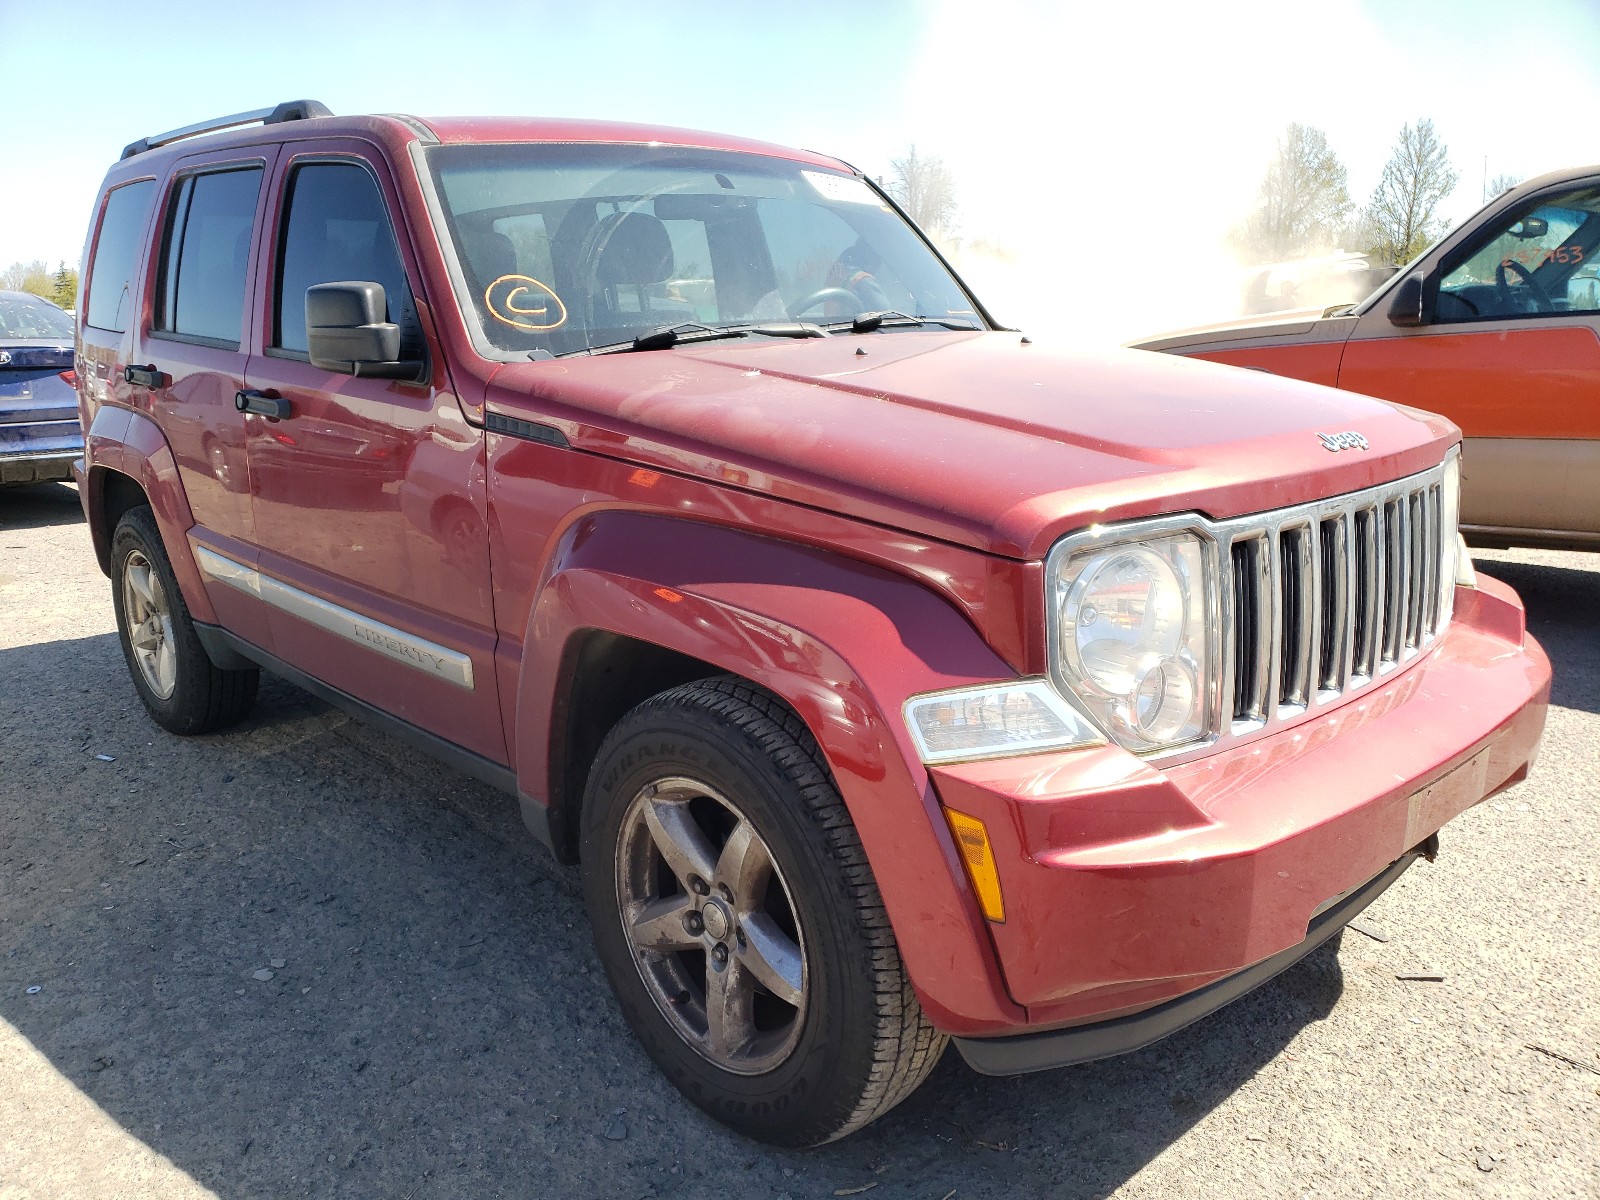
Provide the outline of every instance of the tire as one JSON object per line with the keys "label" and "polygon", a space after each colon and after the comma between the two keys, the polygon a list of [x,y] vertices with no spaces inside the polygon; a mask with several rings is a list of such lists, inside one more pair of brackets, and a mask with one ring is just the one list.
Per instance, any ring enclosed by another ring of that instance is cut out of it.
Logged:
{"label": "tire", "polygon": [[125,512],[113,533],[111,551],[112,592],[120,642],[136,691],[155,721],[170,732],[186,735],[212,732],[238,723],[252,708],[258,688],[259,669],[224,670],[214,664],[200,641],[173,572],[150,507],[141,505]]}
{"label": "tire", "polygon": [[931,1072],[948,1040],[929,1023],[910,985],[864,851],[819,750],[804,724],[779,700],[735,677],[687,683],[648,700],[624,716],[603,742],[585,788],[580,845],[585,899],[598,951],[626,1019],[657,1066],[696,1105],[744,1134],[776,1146],[811,1147],[852,1133],[905,1099]]}

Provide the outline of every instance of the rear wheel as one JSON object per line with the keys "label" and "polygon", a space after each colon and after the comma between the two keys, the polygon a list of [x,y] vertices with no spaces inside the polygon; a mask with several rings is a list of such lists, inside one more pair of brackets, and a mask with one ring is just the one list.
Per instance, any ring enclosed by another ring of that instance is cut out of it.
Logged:
{"label": "rear wheel", "polygon": [[239,722],[253,706],[260,672],[254,668],[227,670],[215,666],[201,643],[173,573],[150,507],[138,505],[124,514],[113,533],[111,560],[114,604],[121,644],[136,689],[153,718],[167,730],[184,735],[211,732]]}
{"label": "rear wheel", "polygon": [[627,1019],[658,1066],[695,1104],[748,1135],[782,1145],[814,1145],[843,1136],[885,1112],[910,1094],[934,1066],[947,1040],[930,1025],[910,987],[858,837],[808,730],[784,704],[738,679],[726,678],[687,684],[649,700],[625,716],[601,747],[585,796],[582,838],[584,891],[600,954]]}

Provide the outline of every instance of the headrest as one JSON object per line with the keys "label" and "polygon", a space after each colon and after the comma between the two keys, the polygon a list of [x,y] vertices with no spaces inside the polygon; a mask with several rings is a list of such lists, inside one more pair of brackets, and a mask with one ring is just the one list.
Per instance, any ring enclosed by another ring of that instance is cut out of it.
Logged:
{"label": "headrest", "polygon": [[507,235],[491,229],[475,229],[463,227],[461,231],[461,244],[470,268],[481,286],[486,286],[503,276],[517,272],[517,263],[514,245]]}
{"label": "headrest", "polygon": [[663,222],[652,215],[640,212],[623,212],[608,215],[599,222],[592,236],[594,244],[600,247],[595,276],[600,284],[646,284],[664,281],[672,276],[674,263],[671,241]]}

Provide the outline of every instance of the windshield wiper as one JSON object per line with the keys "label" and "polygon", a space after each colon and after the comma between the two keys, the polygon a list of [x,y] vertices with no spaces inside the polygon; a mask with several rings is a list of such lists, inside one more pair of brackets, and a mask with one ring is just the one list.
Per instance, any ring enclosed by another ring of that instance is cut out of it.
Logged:
{"label": "windshield wiper", "polygon": [[859,313],[850,320],[849,325],[852,333],[864,333],[873,331],[887,324],[894,326],[920,326],[925,323],[921,318],[893,310],[885,310]]}
{"label": "windshield wiper", "polygon": [[575,354],[599,354],[667,349],[681,344],[744,337],[752,335],[792,338],[826,337],[825,331],[814,323],[797,321],[756,323],[731,326],[713,326],[691,322],[652,329],[630,340],[571,352]]}
{"label": "windshield wiper", "polygon": [[847,321],[830,322],[825,328],[836,329],[848,326],[852,333],[868,333],[883,327],[918,327],[931,323],[951,330],[973,330],[976,326],[967,320],[913,315],[894,310],[883,310],[859,313]]}

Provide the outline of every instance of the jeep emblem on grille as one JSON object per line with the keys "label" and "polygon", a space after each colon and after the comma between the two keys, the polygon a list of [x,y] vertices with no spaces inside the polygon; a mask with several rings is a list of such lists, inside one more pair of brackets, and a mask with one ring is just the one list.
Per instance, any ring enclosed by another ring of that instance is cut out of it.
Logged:
{"label": "jeep emblem on grille", "polygon": [[1326,433],[1316,433],[1326,450],[1334,453],[1347,449],[1358,449],[1365,450],[1369,448],[1369,444],[1366,438],[1358,432],[1351,431],[1330,434]]}

